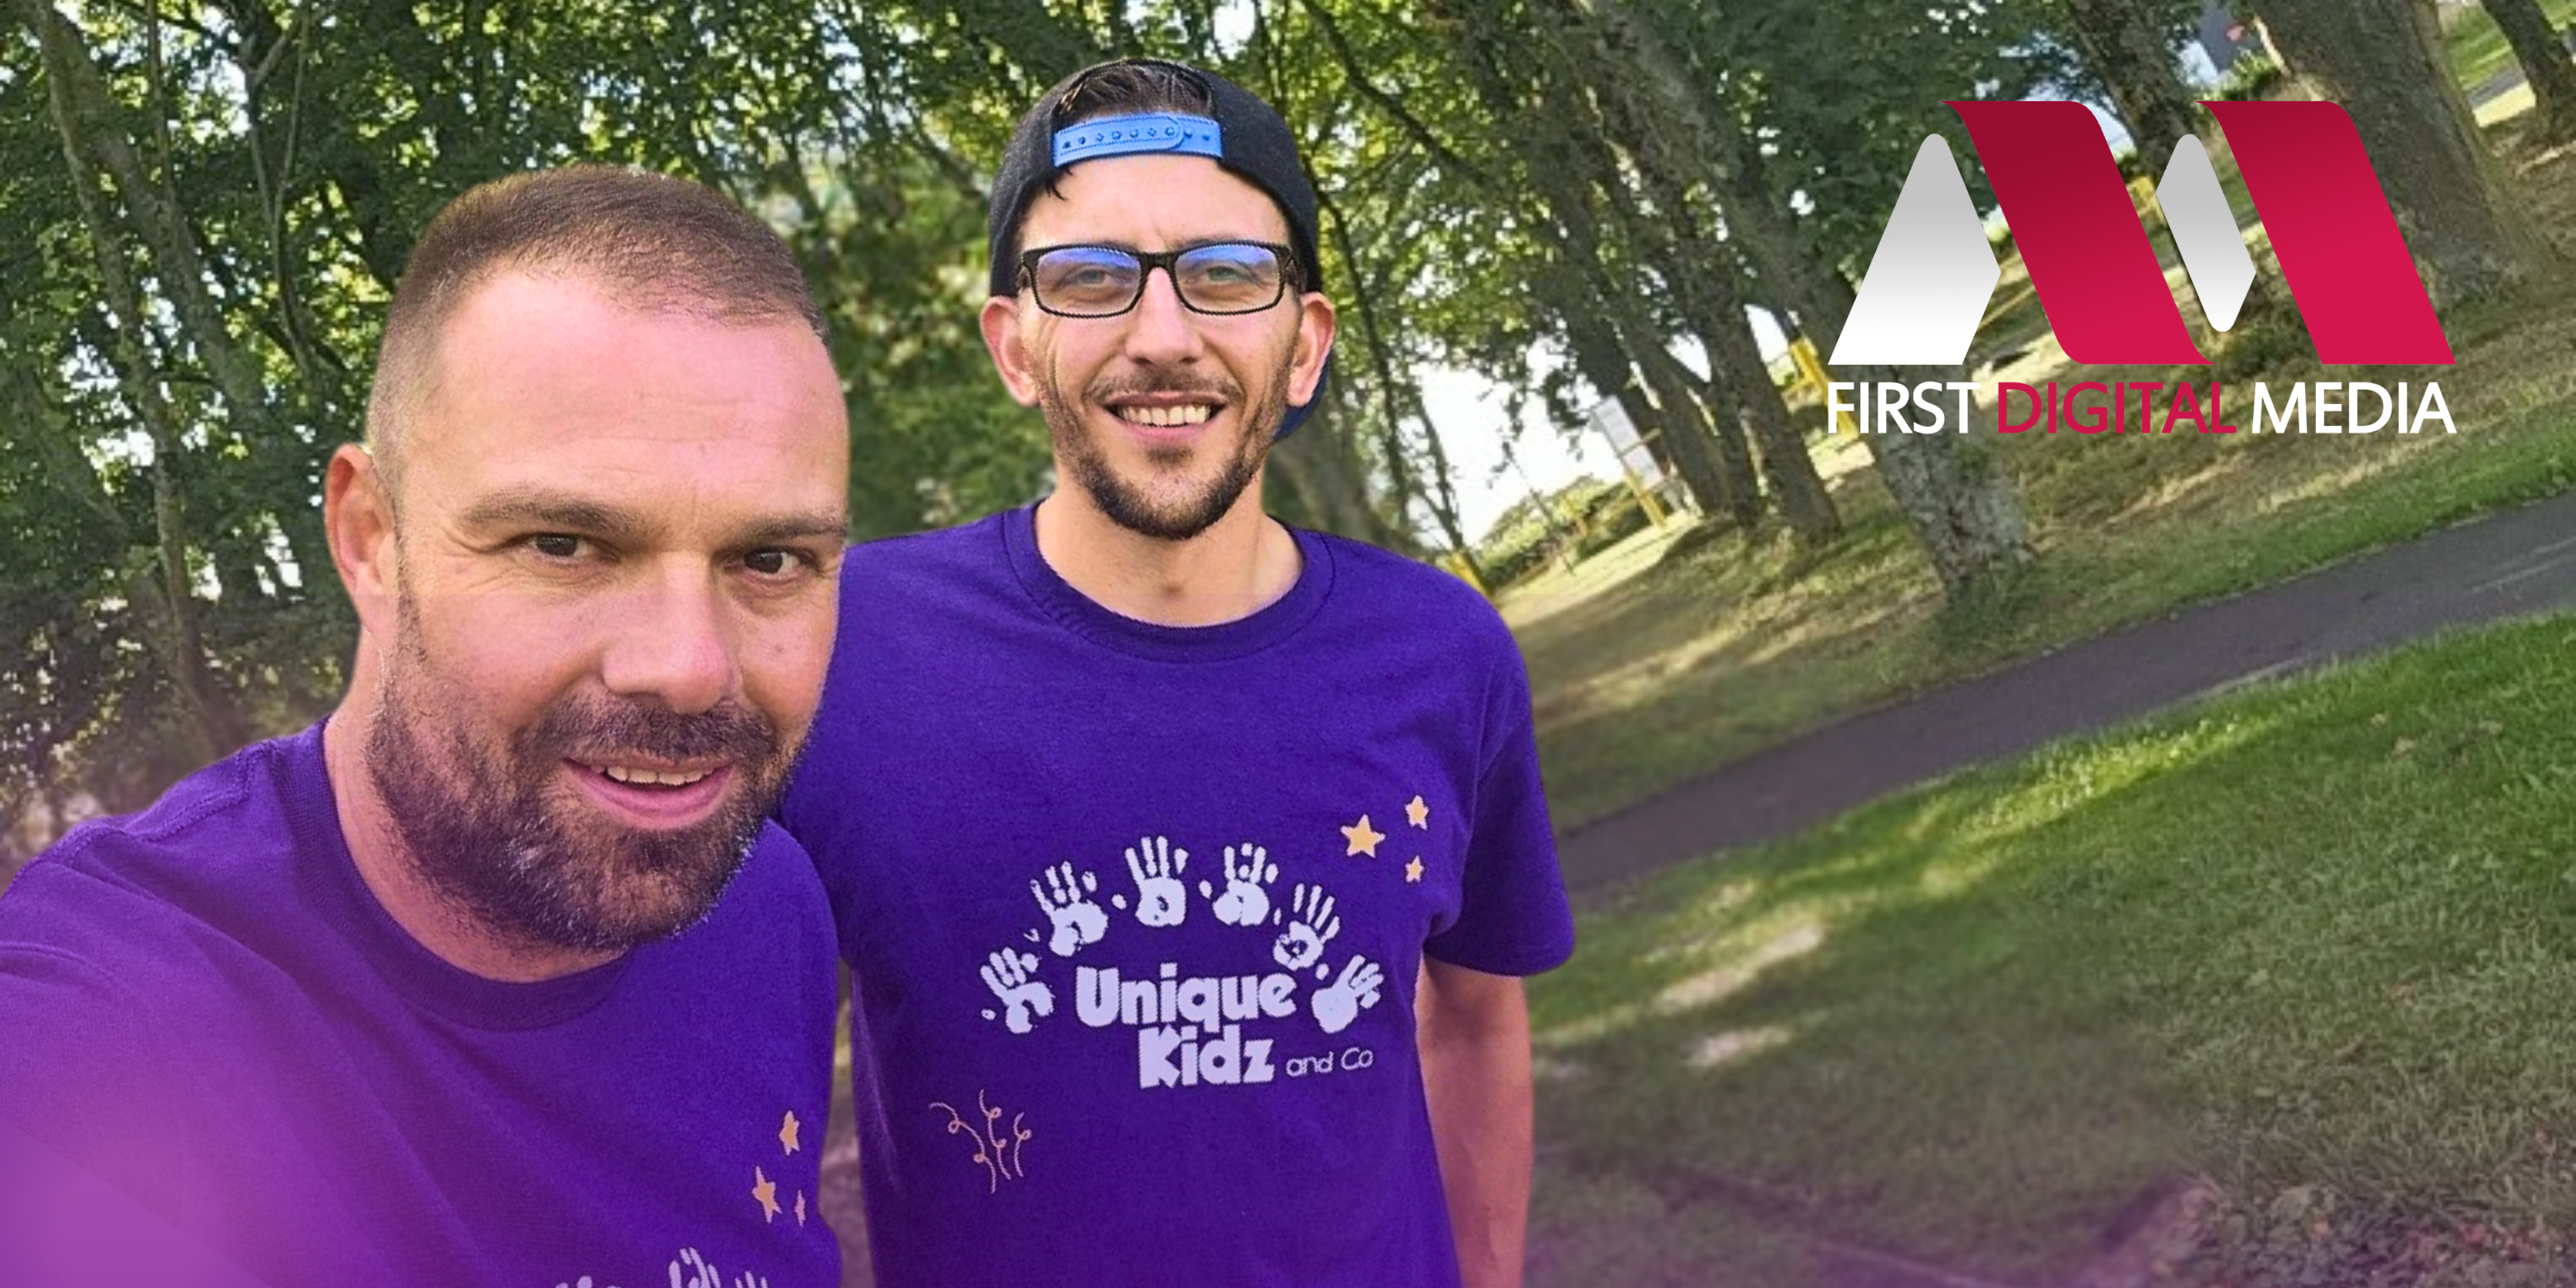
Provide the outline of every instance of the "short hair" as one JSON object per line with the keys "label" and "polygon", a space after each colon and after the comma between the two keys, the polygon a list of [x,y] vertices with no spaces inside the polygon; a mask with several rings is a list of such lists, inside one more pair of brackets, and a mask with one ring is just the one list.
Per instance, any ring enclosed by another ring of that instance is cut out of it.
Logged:
{"label": "short hair", "polygon": [[1194,69],[1162,60],[1138,59],[1104,64],[1084,72],[1056,98],[1055,124],[1066,127],[1110,114],[1176,113],[1205,116],[1214,110],[1214,95],[1205,78]]}
{"label": "short hair", "polygon": [[509,176],[473,187],[449,203],[430,223],[410,255],[386,317],[367,413],[367,444],[391,483],[398,474],[403,439],[431,376],[440,330],[479,286],[508,271],[581,278],[621,305],[645,311],[681,313],[742,326],[796,319],[823,338],[824,319],[796,258],[777,233],[735,202],[695,182],[627,167],[579,164]]}

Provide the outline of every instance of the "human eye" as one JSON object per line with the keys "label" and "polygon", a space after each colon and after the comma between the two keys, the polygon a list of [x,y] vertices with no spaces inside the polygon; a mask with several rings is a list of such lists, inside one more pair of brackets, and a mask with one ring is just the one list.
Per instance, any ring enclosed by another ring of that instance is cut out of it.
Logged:
{"label": "human eye", "polygon": [[817,551],[795,546],[768,546],[747,551],[741,558],[741,567],[750,580],[765,587],[780,588],[796,586],[812,580],[826,568],[826,561]]}
{"label": "human eye", "polygon": [[752,551],[745,559],[746,568],[756,574],[766,577],[781,577],[798,571],[808,563],[804,555],[796,551],[779,548]]}
{"label": "human eye", "polygon": [[1276,256],[1264,247],[1228,244],[1200,247],[1184,256],[1180,267],[1187,287],[1202,303],[1229,308],[1257,304],[1276,290],[1279,272]]}
{"label": "human eye", "polygon": [[560,563],[570,563],[595,552],[589,541],[576,535],[561,533],[539,533],[522,538],[522,545],[546,561]]}
{"label": "human eye", "polygon": [[1037,276],[1041,297],[1087,304],[1098,303],[1131,293],[1139,270],[1134,258],[1112,250],[1095,248],[1070,248],[1048,253],[1038,264]]}

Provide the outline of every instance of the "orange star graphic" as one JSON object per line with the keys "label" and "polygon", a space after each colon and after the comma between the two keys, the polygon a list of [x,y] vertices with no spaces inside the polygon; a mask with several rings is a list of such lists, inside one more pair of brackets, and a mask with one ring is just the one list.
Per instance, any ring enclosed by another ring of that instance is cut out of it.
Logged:
{"label": "orange star graphic", "polygon": [[1420,857],[1416,856],[1404,867],[1407,883],[1418,883],[1422,878],[1424,871],[1424,865]]}
{"label": "orange star graphic", "polygon": [[765,1177],[761,1169],[755,1167],[755,1184],[750,1191],[763,1208],[765,1222],[773,1220],[782,1210],[775,1200],[776,1183]]}
{"label": "orange star graphic", "polygon": [[792,1154],[798,1151],[800,1147],[799,1133],[801,1125],[792,1111],[786,1113],[783,1124],[778,1137],[786,1153]]}
{"label": "orange star graphic", "polygon": [[1375,848],[1385,837],[1372,829],[1368,816],[1363,815],[1355,826],[1342,827],[1338,829],[1344,834],[1348,842],[1346,857],[1364,854],[1375,858]]}
{"label": "orange star graphic", "polygon": [[796,1196],[794,1210],[799,1227],[805,1225],[807,1219],[805,1198],[801,1191]]}
{"label": "orange star graphic", "polygon": [[1419,829],[1427,829],[1428,805],[1418,793],[1405,807],[1410,824]]}

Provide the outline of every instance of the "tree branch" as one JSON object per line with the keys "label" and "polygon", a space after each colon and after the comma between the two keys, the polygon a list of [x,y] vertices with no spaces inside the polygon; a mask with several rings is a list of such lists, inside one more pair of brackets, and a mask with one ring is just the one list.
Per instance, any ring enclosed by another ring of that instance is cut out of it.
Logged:
{"label": "tree branch", "polygon": [[1355,89],[1383,112],[1444,166],[1481,189],[1493,186],[1482,170],[1450,149],[1423,123],[1390,94],[1377,86],[1362,69],[1355,51],[1328,11],[1316,0],[1300,0],[1325,36]]}

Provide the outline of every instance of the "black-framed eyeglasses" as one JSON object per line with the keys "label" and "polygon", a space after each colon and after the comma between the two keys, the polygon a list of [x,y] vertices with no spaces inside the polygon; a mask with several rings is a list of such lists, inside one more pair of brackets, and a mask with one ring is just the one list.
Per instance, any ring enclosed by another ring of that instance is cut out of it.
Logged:
{"label": "black-framed eyeglasses", "polygon": [[1259,313],[1279,303],[1296,273],[1296,260],[1290,248],[1265,242],[1222,242],[1154,253],[1102,245],[1065,245],[1028,249],[1018,258],[1022,282],[1035,293],[1037,305],[1047,313],[1079,319],[1118,316],[1136,307],[1152,269],[1162,268],[1171,279],[1181,304],[1197,313],[1216,315]]}

